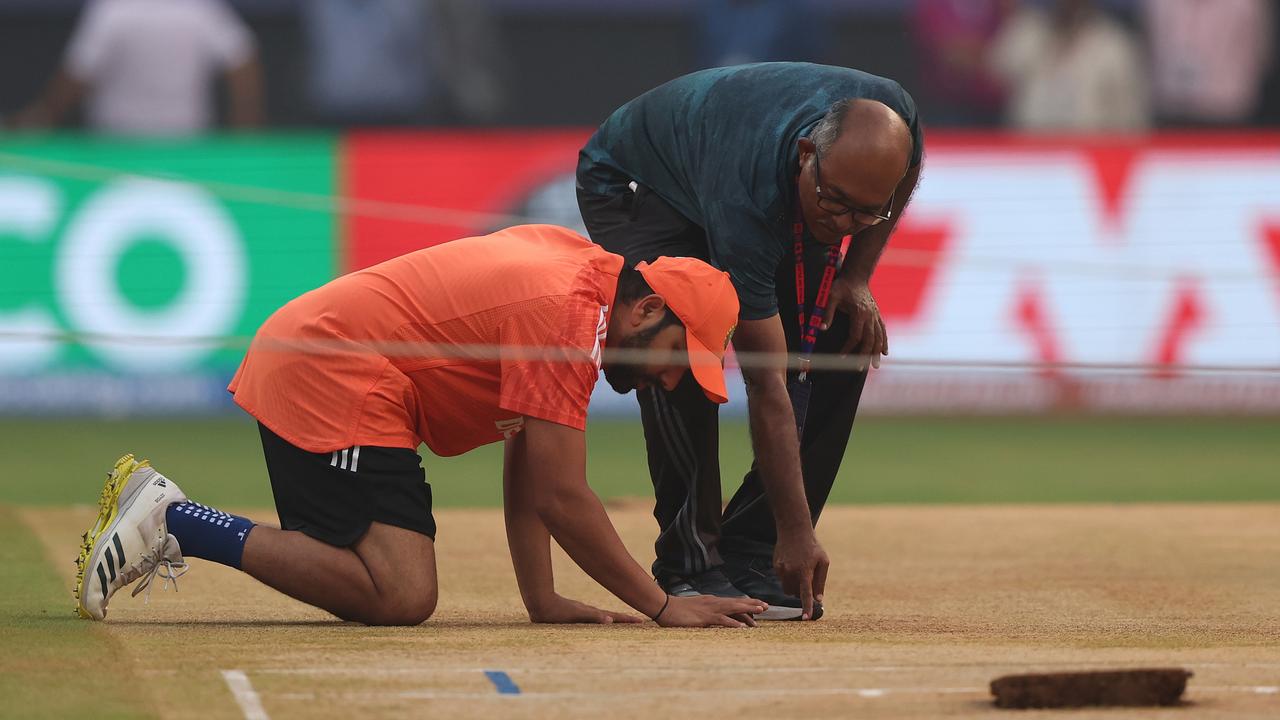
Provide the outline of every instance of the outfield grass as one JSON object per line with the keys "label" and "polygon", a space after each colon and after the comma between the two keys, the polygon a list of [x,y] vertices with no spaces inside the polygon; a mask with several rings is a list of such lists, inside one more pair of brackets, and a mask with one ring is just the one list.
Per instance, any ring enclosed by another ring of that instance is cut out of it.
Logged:
{"label": "outfield grass", "polygon": [[[831,503],[959,503],[1198,501],[1280,501],[1280,419],[1167,418],[1162,419],[1086,418],[919,419],[867,417],[858,421]],[[241,418],[199,420],[0,420],[0,437],[6,438],[6,468],[0,479],[0,503],[59,505],[94,502],[104,475],[118,455],[128,450],[149,458],[196,499],[220,506],[271,506],[256,428]],[[640,426],[632,421],[596,421],[589,431],[589,478],[596,491],[606,498],[650,495]],[[501,447],[497,443],[456,459],[423,455],[438,506],[493,506],[500,503]],[[726,494],[731,493],[752,457],[744,423],[724,422],[721,452]]]}

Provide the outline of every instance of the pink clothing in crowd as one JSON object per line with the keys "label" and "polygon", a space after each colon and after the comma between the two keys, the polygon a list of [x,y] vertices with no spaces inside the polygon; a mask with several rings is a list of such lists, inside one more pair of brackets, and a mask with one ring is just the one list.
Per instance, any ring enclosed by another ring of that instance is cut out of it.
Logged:
{"label": "pink clothing in crowd", "polygon": [[1272,57],[1272,0],[1145,0],[1145,13],[1151,49],[1154,97],[1157,110],[1163,117],[1201,122],[1224,123],[1248,121],[1256,111],[1262,85]]}
{"label": "pink clothing in crowd", "polygon": [[914,32],[922,69],[921,78],[930,96],[941,103],[960,109],[969,109],[981,112],[996,112],[1004,101],[1001,85],[990,72],[986,60],[988,50],[1004,19],[1008,3],[1004,0],[918,0],[913,19]]}

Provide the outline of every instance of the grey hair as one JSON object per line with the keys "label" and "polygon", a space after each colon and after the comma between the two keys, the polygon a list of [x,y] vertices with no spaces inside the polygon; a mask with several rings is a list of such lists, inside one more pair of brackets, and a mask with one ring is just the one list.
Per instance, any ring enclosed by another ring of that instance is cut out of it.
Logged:
{"label": "grey hair", "polygon": [[814,127],[809,136],[819,152],[825,155],[840,135],[844,120],[853,102],[853,98],[846,98],[833,103],[825,114]]}

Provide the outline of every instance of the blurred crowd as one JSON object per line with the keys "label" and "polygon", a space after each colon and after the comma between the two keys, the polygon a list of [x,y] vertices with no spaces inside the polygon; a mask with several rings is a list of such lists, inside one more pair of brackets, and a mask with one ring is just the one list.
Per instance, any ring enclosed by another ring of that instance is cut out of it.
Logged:
{"label": "blurred crowd", "polygon": [[[215,101],[221,82],[226,84],[227,122],[233,128],[253,128],[263,124],[264,87],[256,40],[248,25],[225,0],[89,0],[77,20],[57,72],[37,98],[14,115],[9,124],[21,130],[59,125],[82,103],[86,126],[97,132],[125,135],[181,136],[208,131],[216,125]],[[464,118],[451,116],[447,109],[457,108],[469,118],[483,118],[499,101],[499,89],[485,61],[490,26],[484,4],[470,0],[308,0],[297,7],[306,40],[306,91],[313,115],[322,123],[338,125],[442,123]]]}
{"label": "blurred crowd", "polygon": [[[954,127],[1006,127],[1031,132],[1125,132],[1160,127],[1205,127],[1258,124],[1267,81],[1275,75],[1276,19],[1272,0],[918,0],[887,4],[901,17],[902,39],[885,52],[908,53],[914,77],[897,77],[920,101],[928,125]],[[52,128],[79,118],[88,129],[113,134],[174,136],[200,133],[217,127],[254,128],[270,120],[263,107],[274,89],[262,71],[261,42],[235,7],[222,0],[89,0],[77,16],[58,68],[21,107],[0,108],[7,126],[20,129]],[[312,123],[327,126],[487,124],[500,121],[513,96],[511,65],[519,65],[489,0],[306,0],[293,7],[302,40],[302,91]],[[781,0],[707,0],[688,4],[693,51],[688,68],[769,60],[831,61],[831,47],[845,41],[822,31],[824,4]],[[851,0],[842,9],[856,15],[858,3]]]}
{"label": "blurred crowd", "polygon": [[1139,22],[1132,28],[1092,0],[1056,0],[1038,3],[1010,0],[917,0],[913,25],[916,47],[923,60],[923,91],[935,99],[934,124],[986,124],[1002,119],[1007,126],[1032,131],[1140,131],[1155,125],[1200,126],[1248,124],[1254,119],[1273,58],[1274,42],[1271,0],[1144,0],[1133,4]]}

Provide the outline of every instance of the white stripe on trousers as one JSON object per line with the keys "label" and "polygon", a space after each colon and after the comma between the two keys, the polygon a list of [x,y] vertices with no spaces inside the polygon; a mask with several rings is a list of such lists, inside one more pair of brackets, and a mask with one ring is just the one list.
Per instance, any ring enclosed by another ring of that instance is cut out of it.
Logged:
{"label": "white stripe on trousers", "polygon": [[686,501],[673,519],[677,532],[685,538],[685,557],[692,572],[700,572],[709,568],[710,557],[698,534],[697,521],[697,486],[699,465],[693,446],[682,423],[673,409],[667,396],[660,394],[666,392],[654,387],[651,392],[660,431],[672,462],[684,471],[687,491]]}
{"label": "white stripe on trousers", "polygon": [[[682,417],[678,412],[672,411],[669,415],[676,437],[682,440],[688,457],[693,458],[693,466],[689,511],[689,529],[691,537],[701,554],[702,558],[702,569],[708,569],[710,565],[710,555],[698,532],[698,487],[700,466],[693,443],[688,433]],[[665,403],[670,407],[669,399],[664,398]]]}
{"label": "white stripe on trousers", "polygon": [[[689,463],[672,446],[669,429],[663,419],[662,404],[658,397],[656,388],[651,388],[647,391],[653,410],[657,417],[656,424],[669,460],[686,478],[686,486],[691,492],[693,481],[688,479],[690,474]],[[695,565],[692,553],[692,544],[688,539],[685,517],[688,509],[688,495],[685,501],[672,519],[670,526],[661,530],[659,537],[660,539],[672,531],[681,538],[680,544],[683,551],[685,566],[691,568]]]}

